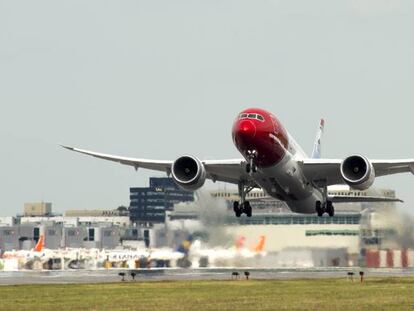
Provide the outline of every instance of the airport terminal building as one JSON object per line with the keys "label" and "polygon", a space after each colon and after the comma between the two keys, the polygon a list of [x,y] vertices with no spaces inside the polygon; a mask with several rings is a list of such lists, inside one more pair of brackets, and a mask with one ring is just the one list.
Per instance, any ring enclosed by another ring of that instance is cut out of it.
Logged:
{"label": "airport terminal building", "polygon": [[190,202],[194,201],[194,193],[182,190],[175,184],[171,178],[150,178],[150,187],[138,187],[130,188],[130,205],[129,210],[131,222],[139,225],[148,227],[156,223],[164,223],[167,210],[168,211],[173,211],[174,205],[180,202]]}

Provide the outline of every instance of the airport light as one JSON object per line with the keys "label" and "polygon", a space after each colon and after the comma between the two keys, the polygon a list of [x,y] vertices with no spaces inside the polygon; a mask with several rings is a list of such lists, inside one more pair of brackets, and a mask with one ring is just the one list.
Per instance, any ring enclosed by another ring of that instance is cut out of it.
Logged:
{"label": "airport light", "polygon": [[122,281],[125,281],[125,273],[124,272],[120,272],[118,275],[122,277]]}

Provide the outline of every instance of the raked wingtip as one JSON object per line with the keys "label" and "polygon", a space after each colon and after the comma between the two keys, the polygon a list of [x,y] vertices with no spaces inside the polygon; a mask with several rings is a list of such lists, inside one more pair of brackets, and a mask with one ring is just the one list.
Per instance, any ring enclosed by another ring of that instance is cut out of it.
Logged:
{"label": "raked wingtip", "polygon": [[74,151],[73,150],[75,149],[72,147],[61,144],[58,144],[59,146],[68,150]]}

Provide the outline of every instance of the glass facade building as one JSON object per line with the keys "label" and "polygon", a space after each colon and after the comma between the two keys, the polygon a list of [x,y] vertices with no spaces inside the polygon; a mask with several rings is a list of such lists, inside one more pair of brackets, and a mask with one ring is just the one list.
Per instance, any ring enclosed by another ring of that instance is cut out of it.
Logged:
{"label": "glass facade building", "polygon": [[194,201],[194,194],[195,193],[183,190],[177,186],[171,178],[150,178],[150,186],[148,187],[130,188],[130,206],[129,210],[130,214],[130,218],[133,223],[144,224],[161,223],[165,222],[166,211],[172,211],[175,203]]}

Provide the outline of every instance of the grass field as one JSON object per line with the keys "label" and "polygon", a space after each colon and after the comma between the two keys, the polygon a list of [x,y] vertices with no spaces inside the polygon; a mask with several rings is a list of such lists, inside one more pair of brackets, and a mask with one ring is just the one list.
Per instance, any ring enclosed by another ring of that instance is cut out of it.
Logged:
{"label": "grass field", "polygon": [[0,310],[158,310],[338,310],[414,310],[414,278],[377,278],[368,280],[363,284],[356,282],[352,283],[344,279],[279,280],[254,281],[183,281],[161,282],[133,282],[102,284],[70,285],[28,285],[0,286]]}

